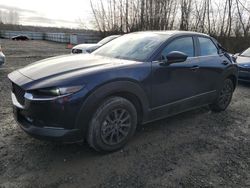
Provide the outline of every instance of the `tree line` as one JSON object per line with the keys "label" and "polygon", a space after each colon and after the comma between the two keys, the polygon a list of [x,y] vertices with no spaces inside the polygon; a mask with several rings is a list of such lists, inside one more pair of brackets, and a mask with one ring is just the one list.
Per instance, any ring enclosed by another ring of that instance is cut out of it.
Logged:
{"label": "tree line", "polygon": [[15,25],[19,24],[19,17],[20,17],[17,11],[13,10],[5,11],[0,10],[0,24],[10,24]]}
{"label": "tree line", "polygon": [[94,18],[95,27],[104,34],[107,33],[124,33],[136,31],[151,30],[186,30],[207,33],[213,36],[220,37],[249,37],[250,21],[250,11],[248,7],[249,0],[100,0],[96,1],[90,0],[92,10]]}

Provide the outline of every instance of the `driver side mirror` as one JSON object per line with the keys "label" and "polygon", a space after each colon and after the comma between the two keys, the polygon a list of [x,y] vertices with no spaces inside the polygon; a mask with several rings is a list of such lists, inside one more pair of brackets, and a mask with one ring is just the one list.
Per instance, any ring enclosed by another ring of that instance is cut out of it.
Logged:
{"label": "driver side mirror", "polygon": [[165,58],[165,63],[170,64],[174,63],[178,63],[186,61],[188,57],[188,55],[182,52],[178,51],[173,51],[168,54],[167,55]]}

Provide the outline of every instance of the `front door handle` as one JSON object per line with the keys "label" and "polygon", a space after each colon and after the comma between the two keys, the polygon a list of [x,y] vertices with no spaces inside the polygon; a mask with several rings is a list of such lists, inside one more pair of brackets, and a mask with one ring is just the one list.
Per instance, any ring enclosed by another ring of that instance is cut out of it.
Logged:
{"label": "front door handle", "polygon": [[223,61],[222,64],[224,65],[228,65],[230,63],[227,61]]}
{"label": "front door handle", "polygon": [[190,68],[192,71],[197,71],[199,68],[199,66],[197,65],[195,65]]}

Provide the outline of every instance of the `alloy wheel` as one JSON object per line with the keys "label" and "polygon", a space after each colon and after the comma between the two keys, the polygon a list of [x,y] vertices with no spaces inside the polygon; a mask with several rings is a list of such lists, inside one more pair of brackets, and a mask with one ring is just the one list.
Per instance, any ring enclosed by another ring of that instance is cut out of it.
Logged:
{"label": "alloy wheel", "polygon": [[230,83],[226,82],[223,87],[220,93],[219,99],[218,100],[219,104],[222,108],[227,107],[231,100],[232,95],[233,91],[233,89]]}
{"label": "alloy wheel", "polygon": [[101,130],[101,137],[104,143],[110,145],[115,145],[120,143],[128,136],[131,126],[131,116],[127,110],[122,108],[118,109],[115,109],[108,113],[104,119],[102,123]]}

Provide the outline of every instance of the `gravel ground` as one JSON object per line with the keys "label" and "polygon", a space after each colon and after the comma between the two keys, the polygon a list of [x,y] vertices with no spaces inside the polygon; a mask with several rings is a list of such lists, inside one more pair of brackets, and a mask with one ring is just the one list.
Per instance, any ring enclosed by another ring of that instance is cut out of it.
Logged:
{"label": "gravel ground", "polygon": [[198,109],[146,125],[140,130],[136,134],[123,150],[105,155],[96,153],[85,144],[74,144],[68,145],[41,141],[33,139],[20,130],[13,118],[10,95],[10,85],[6,75],[14,70],[30,63],[44,58],[69,52],[65,44],[61,44],[43,41],[18,41],[2,40],[1,43],[7,58],[6,64],[0,68],[0,187],[121,187],[196,187],[250,187],[250,85],[239,84],[234,95],[231,105],[224,113],[211,113],[207,107]]}

